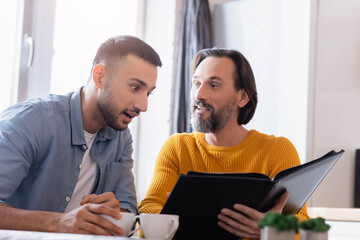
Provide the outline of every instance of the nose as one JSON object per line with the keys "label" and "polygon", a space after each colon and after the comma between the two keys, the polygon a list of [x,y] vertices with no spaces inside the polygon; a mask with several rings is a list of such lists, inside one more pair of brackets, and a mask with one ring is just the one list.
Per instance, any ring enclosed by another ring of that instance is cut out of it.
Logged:
{"label": "nose", "polygon": [[204,86],[202,85],[198,86],[200,87],[194,87],[192,88],[193,98],[197,100],[205,100],[206,98],[206,90]]}
{"label": "nose", "polygon": [[143,95],[140,97],[141,96],[137,97],[137,98],[135,102],[135,106],[133,106],[141,112],[145,112],[147,111],[148,103],[148,97],[147,95]]}

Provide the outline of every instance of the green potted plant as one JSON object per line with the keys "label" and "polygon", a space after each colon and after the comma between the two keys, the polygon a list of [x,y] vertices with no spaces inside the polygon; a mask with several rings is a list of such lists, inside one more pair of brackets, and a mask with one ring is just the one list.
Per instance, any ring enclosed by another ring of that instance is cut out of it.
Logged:
{"label": "green potted plant", "polygon": [[320,217],[318,217],[301,222],[299,226],[300,228],[300,239],[303,240],[327,240],[328,238],[328,232],[330,228],[330,225],[326,224],[324,219]]}
{"label": "green potted plant", "polygon": [[298,221],[296,217],[292,215],[288,215],[286,216],[281,214],[268,212],[264,215],[265,216],[258,221],[258,226],[261,230],[261,240],[287,240],[294,239],[295,233],[298,233]]}

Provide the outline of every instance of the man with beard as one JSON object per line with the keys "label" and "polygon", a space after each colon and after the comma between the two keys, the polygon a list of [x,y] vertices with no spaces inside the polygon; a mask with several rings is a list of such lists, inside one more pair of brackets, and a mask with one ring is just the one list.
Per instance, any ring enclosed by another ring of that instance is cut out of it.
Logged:
{"label": "man with beard", "polygon": [[[283,137],[278,137],[263,134],[255,130],[247,130],[242,126],[249,122],[254,114],[257,103],[257,94],[255,80],[251,67],[243,55],[235,50],[215,49],[205,49],[197,53],[192,63],[192,71],[191,108],[192,114],[191,122],[194,130],[191,134],[186,133],[174,134],[164,144],[158,156],[152,182],[144,198],[139,205],[139,211],[145,213],[160,213],[166,200],[166,196],[172,189],[180,174],[184,174],[188,171],[209,172],[255,172],[264,174],[272,178],[282,170],[300,164],[299,158],[296,150],[289,140]],[[263,217],[264,213],[240,204],[235,204],[232,209],[222,209],[218,216],[218,225],[229,232],[241,238],[260,239],[260,232],[257,226],[258,220]],[[280,213],[285,205],[288,195],[287,191],[279,199],[271,211]],[[308,219],[306,204],[296,216],[301,220]]]}
{"label": "man with beard", "polygon": [[123,230],[99,215],[107,215],[117,219],[121,218],[120,211],[137,212],[136,197],[132,171],[132,139],[128,126],[134,117],[147,110],[148,96],[156,87],[157,67],[162,65],[159,55],[147,44],[138,38],[128,36],[118,36],[109,39],[100,46],[94,59],[90,78],[84,87],[65,95],[50,95],[20,103],[6,109],[0,116],[0,229],[7,229],[110,235],[109,231],[121,235]]}

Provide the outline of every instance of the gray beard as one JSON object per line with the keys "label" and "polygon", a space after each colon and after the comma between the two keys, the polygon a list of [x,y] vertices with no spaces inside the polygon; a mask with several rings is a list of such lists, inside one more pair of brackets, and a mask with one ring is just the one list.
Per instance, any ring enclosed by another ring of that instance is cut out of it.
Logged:
{"label": "gray beard", "polygon": [[234,116],[237,112],[236,101],[233,101],[222,108],[218,110],[214,110],[213,108],[210,108],[210,115],[209,117],[205,119],[201,119],[201,115],[197,113],[196,112],[196,108],[194,103],[192,103],[191,123],[194,130],[198,132],[207,133],[215,133],[223,129]]}

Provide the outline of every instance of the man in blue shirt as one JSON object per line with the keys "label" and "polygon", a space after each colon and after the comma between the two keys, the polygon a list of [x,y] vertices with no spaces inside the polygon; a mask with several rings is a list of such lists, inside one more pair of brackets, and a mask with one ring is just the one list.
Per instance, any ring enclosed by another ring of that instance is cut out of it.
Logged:
{"label": "man in blue shirt", "polygon": [[137,38],[129,36],[118,36],[109,39],[100,46],[94,59],[90,78],[84,87],[66,95],[50,95],[20,103],[10,107],[0,114],[0,229],[11,229],[98,234],[109,235],[109,231],[122,235],[122,229],[101,217],[101,213],[118,219],[122,217],[119,211],[137,212],[135,190],[132,172],[132,137],[127,127],[134,117],[147,110],[148,96],[156,88],[157,70],[162,64],[158,55],[149,45]]}

